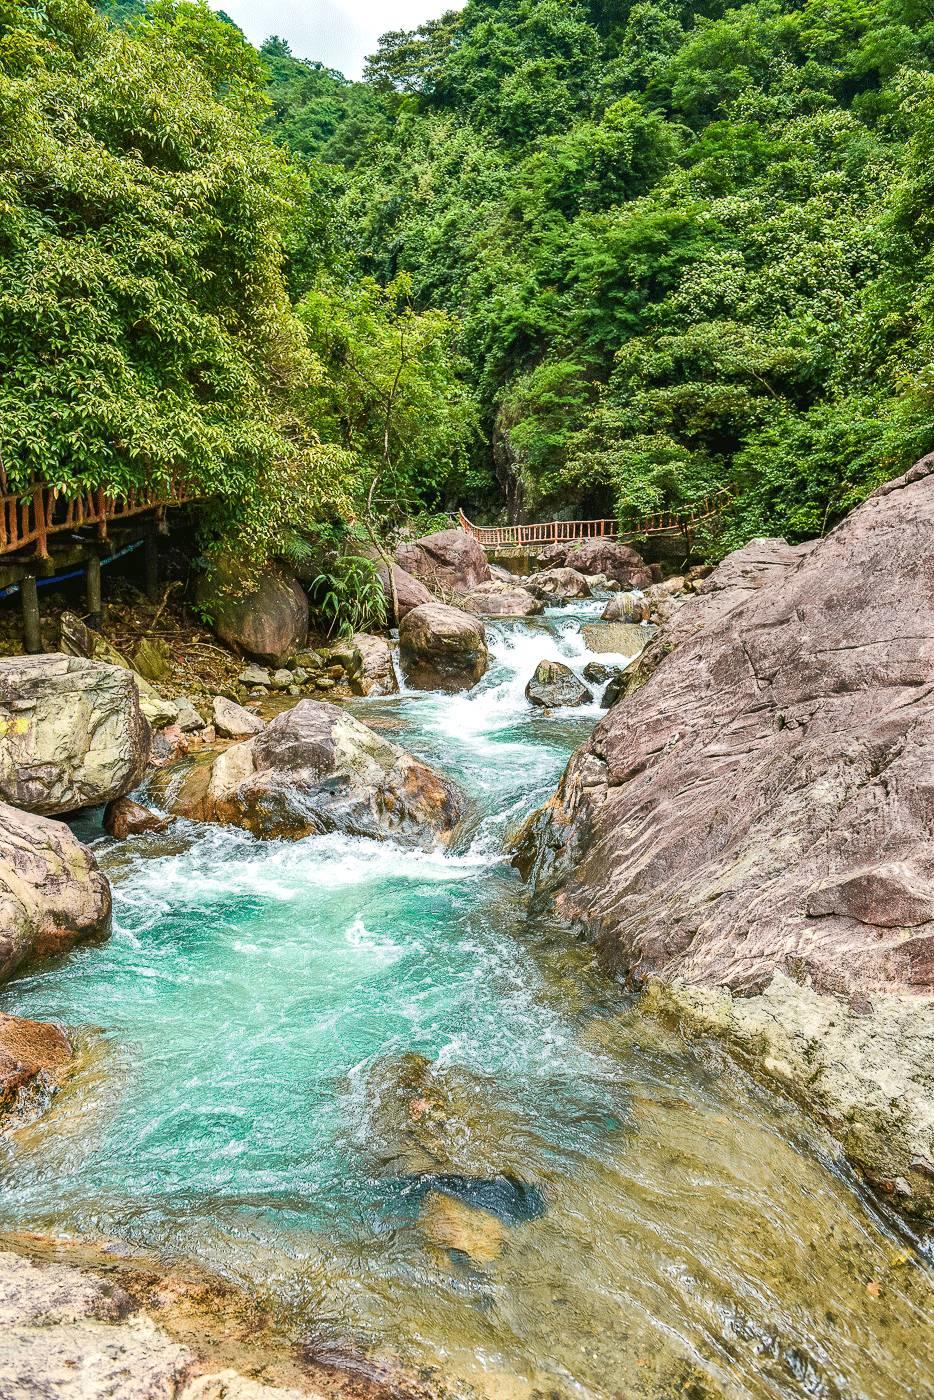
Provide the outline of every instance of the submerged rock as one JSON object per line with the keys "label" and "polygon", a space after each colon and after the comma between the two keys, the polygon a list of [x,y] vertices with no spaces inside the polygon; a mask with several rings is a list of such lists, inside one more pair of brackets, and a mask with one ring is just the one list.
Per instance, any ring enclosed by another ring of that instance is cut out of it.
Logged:
{"label": "submerged rock", "polygon": [[531,575],[526,581],[527,590],[544,601],[559,604],[578,599],[585,599],[591,596],[591,587],[584,575],[571,568],[555,568]]}
{"label": "submerged rock", "polygon": [[259,735],[204,762],[197,762],[181,775],[159,774],[158,790],[164,806],[175,815],[219,824],[240,826],[263,838],[295,839],[335,831],[419,847],[449,842],[463,814],[463,800],[455,785],[335,705],[307,699],[273,719]]}
{"label": "submerged rock", "polygon": [[570,668],[560,662],[544,660],[539,663],[533,676],[526,687],[525,696],[532,704],[543,708],[574,707],[592,703],[594,698],[592,693]]}
{"label": "submerged rock", "polygon": [[71,812],[121,797],[137,786],[145,771],[151,743],[151,729],[141,710],[139,692],[131,673],[119,667],[62,654],[0,658],[0,801],[45,816]]}
{"label": "submerged rock", "polygon": [[400,660],[403,672],[409,685],[422,690],[438,690],[454,693],[472,688],[485,674],[489,663],[485,629],[478,620],[467,613],[440,603],[432,603],[416,608],[405,617],[400,627]]}
{"label": "submerged rock", "polygon": [[460,529],[451,529],[400,544],[395,553],[396,563],[434,592],[461,594],[468,593],[491,580],[490,567],[483,548],[470,534]]}
{"label": "submerged rock", "polygon": [[427,1238],[440,1249],[464,1255],[474,1263],[483,1265],[494,1261],[502,1254],[508,1235],[508,1228],[497,1216],[483,1209],[470,1206],[450,1195],[433,1190],[425,1198],[419,1220],[420,1226]]}
{"label": "submerged rock", "polygon": [[[875,1156],[911,1186],[907,1202],[928,1211],[931,1199],[916,1183],[934,1179],[934,1137],[924,1128],[934,1074],[926,1023],[934,997],[934,821],[927,777],[934,759],[934,593],[929,576],[934,550],[934,455],[877,492],[825,538],[804,548],[758,540],[727,560],[682,607],[660,637],[640,688],[617,703],[569,765],[556,798],[526,829],[517,860],[565,917],[591,930],[613,962],[636,984],[652,976],[679,984],[725,988],[735,996],[763,995],[778,972],[830,999],[828,1017],[842,1006],[900,996],[909,1030],[888,1045],[889,1057],[842,1068],[843,1080],[866,1074],[878,1084],[875,1104],[857,1084],[852,1102],[866,1104],[860,1155],[844,1133],[847,1149],[871,1175]],[[844,1101],[840,1084],[827,1095]]]}
{"label": "submerged rock", "polygon": [[32,959],[55,956],[65,952],[82,939],[109,932],[111,913],[110,889],[92,854],[76,839],[65,825],[0,804],[0,983]]}
{"label": "submerged rock", "polygon": [[0,1126],[6,1116],[20,1122],[46,1107],[73,1055],[72,1047],[65,1033],[56,1026],[0,1014]]}

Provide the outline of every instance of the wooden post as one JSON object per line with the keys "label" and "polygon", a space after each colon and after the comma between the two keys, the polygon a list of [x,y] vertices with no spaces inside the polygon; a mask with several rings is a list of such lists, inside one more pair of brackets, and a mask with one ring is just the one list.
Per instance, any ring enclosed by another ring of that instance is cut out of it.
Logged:
{"label": "wooden post", "polygon": [[158,537],[155,528],[149,528],[145,536],[144,549],[145,583],[145,592],[150,601],[159,601],[159,572]]}
{"label": "wooden post", "polygon": [[86,572],[86,587],[87,625],[96,631],[100,630],[102,618],[102,598],[101,565],[100,557],[96,554],[91,554],[88,560]]}
{"label": "wooden post", "polygon": [[36,577],[28,573],[22,580],[20,586],[24,644],[27,654],[33,655],[40,654],[43,650]]}

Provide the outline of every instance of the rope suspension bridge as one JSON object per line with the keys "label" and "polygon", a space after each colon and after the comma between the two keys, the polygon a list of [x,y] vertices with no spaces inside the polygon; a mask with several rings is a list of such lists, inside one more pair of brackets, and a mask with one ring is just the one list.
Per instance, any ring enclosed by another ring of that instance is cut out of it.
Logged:
{"label": "rope suspension bridge", "polygon": [[458,517],[460,527],[475,538],[486,549],[520,548],[561,543],[578,543],[596,539],[631,540],[667,534],[690,534],[698,524],[722,514],[733,498],[730,491],[724,488],[694,505],[689,512],[661,511],[633,520],[610,518],[581,521],[558,520],[542,523],[496,527],[484,527],[473,524],[461,510]]}

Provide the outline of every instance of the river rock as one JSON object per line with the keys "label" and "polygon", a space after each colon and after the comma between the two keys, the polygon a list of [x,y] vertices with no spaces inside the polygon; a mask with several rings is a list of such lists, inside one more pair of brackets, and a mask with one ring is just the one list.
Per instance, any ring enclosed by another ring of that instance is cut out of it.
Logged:
{"label": "river rock", "polygon": [[601,620],[607,622],[637,624],[650,619],[651,607],[645,594],[640,591],[631,591],[617,594],[608,601],[601,615]]}
{"label": "river rock", "polygon": [[508,1227],[495,1215],[481,1208],[471,1206],[450,1195],[433,1190],[425,1197],[419,1220],[420,1227],[431,1243],[441,1250],[463,1255],[478,1265],[492,1263],[502,1254],[508,1235]]}
{"label": "river rock", "polygon": [[151,728],[141,712],[139,692],[131,674],[121,668],[61,654],[0,658],[0,800],[39,814],[50,815],[71,812],[121,797],[137,786],[145,770],[150,750]]}
{"label": "river rock", "polygon": [[486,673],[489,661],[485,630],[476,618],[458,609],[439,603],[422,605],[408,613],[400,626],[400,660],[404,676],[410,685],[420,690],[438,690],[454,693],[472,688]]}
{"label": "river rock", "polygon": [[78,841],[64,824],[19,811],[0,803],[0,984],[28,960],[54,956],[66,952],[81,939],[109,932],[111,911],[110,888],[90,852]]}
{"label": "river rock", "polygon": [[304,646],[308,630],[309,609],[307,596],[297,581],[278,566],[268,566],[255,582],[244,588],[236,563],[228,561],[216,567],[209,578],[202,579],[198,589],[198,601],[212,620],[214,631],[231,648],[275,667],[282,667],[296,651]]}
{"label": "river rock", "polygon": [[171,819],[160,815],[128,798],[122,798],[108,805],[104,812],[103,821],[104,830],[116,840],[125,840],[131,836],[166,830],[171,823]]}
{"label": "river rock", "polygon": [[589,662],[582,670],[583,679],[593,684],[605,684],[622,673],[619,667],[613,667],[597,662]]}
{"label": "river rock", "polygon": [[[554,802],[527,826],[516,857],[542,900],[554,900],[564,916],[590,931],[619,968],[635,984],[654,977],[679,986],[720,988],[743,999],[766,996],[778,973],[831,1001],[825,1014],[838,1022],[843,1004],[872,1009],[896,998],[906,1025],[894,1044],[882,1020],[859,1034],[887,1047],[868,1071],[865,1044],[844,1036],[837,1050],[837,1087],[822,1090],[860,1130],[840,1129],[848,1151],[871,1176],[882,1170],[908,1184],[907,1207],[934,1213],[934,1024],[934,820],[927,776],[934,760],[934,586],[934,455],[872,496],[829,535],[805,548],[758,540],[728,559],[680,609],[641,688],[618,702],[572,759]],[[807,1103],[816,1099],[806,1073],[791,1061],[785,1078]],[[876,1075],[875,1099],[853,1085],[868,1072]]]}
{"label": "river rock", "polygon": [[527,590],[541,599],[554,604],[559,604],[577,599],[585,599],[591,596],[590,586],[584,575],[573,569],[561,567],[533,574],[526,581]]}
{"label": "river rock", "polygon": [[624,623],[608,623],[600,622],[584,624],[582,634],[588,649],[598,654],[613,654],[625,657],[637,657],[655,634],[654,628]]}
{"label": "river rock", "polygon": [[398,693],[399,687],[393,660],[392,648],[385,638],[369,634],[355,634],[352,641],[360,661],[359,671],[354,673],[358,679],[361,692],[368,696],[386,696]]}
{"label": "river rock", "polygon": [[642,556],[632,547],[607,539],[594,539],[569,547],[562,563],[588,576],[604,574],[608,579],[631,588],[642,588],[648,586],[652,580],[649,568]]}
{"label": "river rock", "polygon": [[490,567],[483,548],[472,535],[460,529],[450,529],[399,545],[395,553],[396,563],[434,592],[444,594],[466,594],[491,580]]}
{"label": "river rock", "polygon": [[592,703],[594,698],[592,693],[570,668],[559,662],[543,660],[538,666],[525,691],[526,698],[534,705],[544,708],[575,707]]}
{"label": "river rock", "polygon": [[461,607],[467,612],[479,617],[489,619],[532,616],[541,614],[544,610],[544,604],[525,588],[513,583],[505,583],[494,580],[464,595],[460,600]]}
{"label": "river rock", "polygon": [[257,737],[231,747],[208,761],[197,761],[181,775],[160,774],[159,798],[171,813],[201,821],[240,826],[263,838],[295,839],[334,831],[376,839],[390,839],[413,848],[449,843],[463,814],[463,800],[454,785],[337,706],[323,702],[306,700],[273,719]]}
{"label": "river rock", "polygon": [[386,564],[381,562],[377,567],[377,572],[381,581],[386,599],[387,616],[397,624],[413,609],[434,601],[434,596],[424,584],[404,569],[394,565],[392,571],[393,586],[395,590],[396,615],[394,619],[390,616],[393,602],[390,591],[389,572]]}
{"label": "river rock", "polygon": [[73,1053],[69,1040],[61,1029],[52,1025],[0,1014],[0,1123],[5,1116],[21,1120],[45,1109],[59,1084]]}
{"label": "river rock", "polygon": [[246,738],[261,732],[264,727],[264,722],[259,716],[223,696],[217,696],[213,698],[212,707],[214,726],[217,736],[226,739],[235,739]]}

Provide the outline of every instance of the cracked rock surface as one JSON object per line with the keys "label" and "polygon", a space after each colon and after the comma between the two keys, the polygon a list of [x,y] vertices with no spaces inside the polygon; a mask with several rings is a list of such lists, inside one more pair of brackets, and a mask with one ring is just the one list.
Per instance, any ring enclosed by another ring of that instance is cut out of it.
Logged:
{"label": "cracked rock surface", "polygon": [[[875,1021],[881,1038],[872,1107],[852,1155],[872,1173],[874,1161],[920,1209],[934,1205],[930,1103],[934,1072],[934,501],[934,454],[872,496],[826,538],[800,547],[759,539],[728,558],[673,615],[629,677],[629,689],[572,759],[555,798],[521,833],[515,860],[543,898],[596,939],[613,965],[637,985],[653,977],[689,988],[723,988],[739,999],[774,995],[774,976],[861,1012],[834,1037],[835,1086],[820,1090],[829,1099],[867,1098],[848,1073],[876,1063],[865,1044]],[[913,1029],[887,1037],[897,999]],[[791,1077],[810,1101],[806,1055]],[[898,1149],[881,1152],[886,1132],[898,1141]],[[735,1026],[750,1019],[740,1010],[728,1018]]]}

